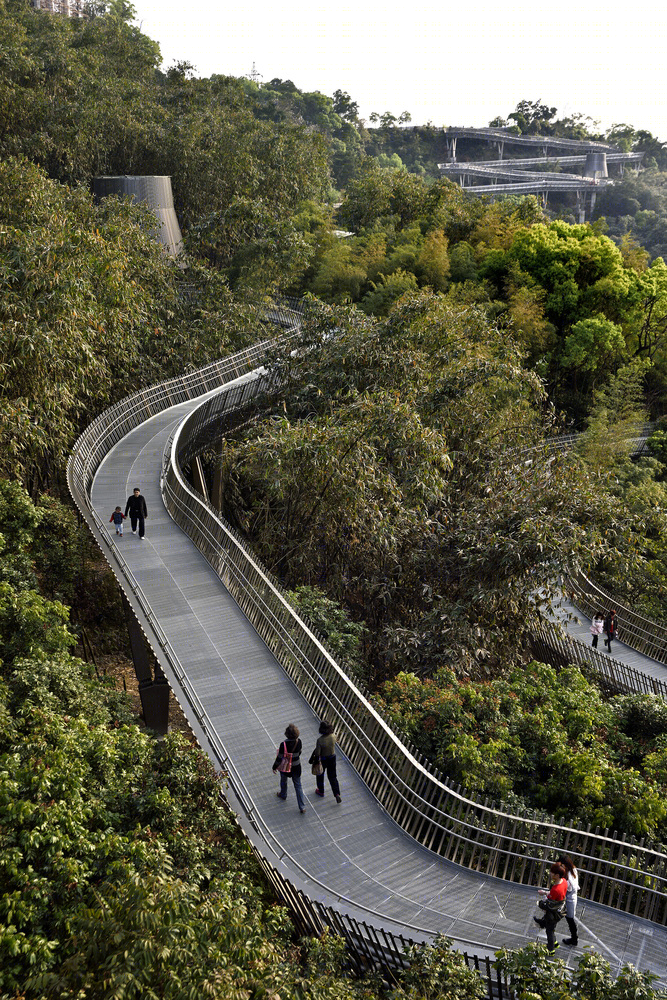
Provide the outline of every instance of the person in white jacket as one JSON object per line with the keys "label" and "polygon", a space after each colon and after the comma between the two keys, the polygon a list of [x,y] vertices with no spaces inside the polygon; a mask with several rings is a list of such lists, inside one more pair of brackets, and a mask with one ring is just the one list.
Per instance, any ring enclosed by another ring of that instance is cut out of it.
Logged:
{"label": "person in white jacket", "polygon": [[597,649],[599,635],[602,634],[604,625],[604,616],[599,612],[597,612],[590,626],[590,631],[593,637],[592,642],[592,647]]}
{"label": "person in white jacket", "polygon": [[578,943],[578,929],[575,917],[578,897],[579,885],[578,872],[571,857],[567,855],[559,857],[559,863],[563,865],[567,872],[566,919],[570,932],[570,937],[563,940],[563,944],[570,946],[576,946]]}

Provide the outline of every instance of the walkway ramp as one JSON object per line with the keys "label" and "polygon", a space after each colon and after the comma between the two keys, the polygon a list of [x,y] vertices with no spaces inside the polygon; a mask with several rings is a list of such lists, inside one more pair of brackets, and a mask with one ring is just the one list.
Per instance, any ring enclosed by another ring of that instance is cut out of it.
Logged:
{"label": "walkway ramp", "polygon": [[[92,505],[104,524],[111,510],[139,485],[148,503],[147,534],[142,541],[128,530],[121,540],[112,535],[108,556],[120,581],[122,560],[129,566],[156,618],[149,637],[158,654],[166,636],[184,671],[183,679],[169,671],[169,681],[200,742],[215,762],[222,748],[233,764],[237,787],[243,786],[245,813],[241,820],[251,832],[261,830],[266,843],[295,883],[311,897],[393,933],[417,940],[432,940],[438,931],[447,934],[461,950],[474,951],[481,957],[501,947],[519,947],[540,938],[532,919],[535,913],[536,889],[495,878],[452,864],[418,844],[387,815],[344,757],[340,756],[341,805],[337,805],[327,789],[324,800],[314,796],[314,782],[305,763],[315,742],[319,720],[234,602],[207,561],[169,517],[162,503],[160,483],[164,447],[175,427],[204,397],[176,405],[150,418],[117,442],[95,473],[91,490]],[[583,947],[592,946],[610,961],[614,969],[626,962],[655,972],[667,985],[667,928],[582,899],[580,946],[574,951],[561,946],[559,956],[569,962]],[[306,814],[299,814],[292,787],[285,803],[276,797],[278,782],[270,769],[286,723],[298,724],[304,746],[304,787],[308,801]],[[206,728],[192,707],[193,691],[207,718]]]}
{"label": "walkway ramp", "polygon": [[[656,679],[667,686],[667,666],[645,655],[619,640],[613,640],[611,658],[628,666],[637,672]],[[584,615],[567,596],[563,594],[554,609],[554,615],[568,635],[585,645],[590,646],[592,641],[592,636],[589,630],[591,619]],[[599,637],[598,652],[608,657],[609,655],[604,644],[604,634]],[[621,626],[619,633],[624,634]]]}

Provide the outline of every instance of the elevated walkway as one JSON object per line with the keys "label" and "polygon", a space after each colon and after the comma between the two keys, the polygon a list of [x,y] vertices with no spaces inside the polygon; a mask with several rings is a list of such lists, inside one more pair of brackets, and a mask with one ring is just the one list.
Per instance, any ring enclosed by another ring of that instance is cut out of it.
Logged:
{"label": "elevated walkway", "polygon": [[[529,170],[535,167],[544,166],[548,168],[553,166],[566,167],[584,167],[587,160],[587,154],[581,155],[547,156],[511,159],[510,163],[513,170]],[[438,168],[445,174],[451,174],[466,173],[470,167],[485,169],[497,170],[504,161],[497,160],[463,161],[450,161],[438,164]],[[622,176],[624,164],[640,166],[645,154],[636,152],[622,153],[606,152],[606,160],[608,165],[618,165]]]}
{"label": "elevated walkway", "polygon": [[[459,797],[459,812],[447,818],[431,795],[435,780],[408,753],[404,760],[414,773],[408,780],[422,791],[424,812],[414,827],[416,840],[401,828],[404,811],[388,806],[387,780],[409,808],[410,793],[400,770],[379,772],[371,791],[357,752],[353,764],[341,753],[339,770],[343,800],[339,806],[328,793],[323,800],[313,796],[314,783],[304,766],[304,786],[309,801],[306,815],[299,814],[292,790],[286,803],[276,798],[277,779],[270,773],[276,747],[288,721],[300,726],[306,760],[317,736],[318,717],[310,706],[320,698],[317,691],[306,700],[287,676],[284,655],[279,662],[270,650],[275,636],[260,637],[219,577],[245,571],[223,556],[216,572],[164,509],[165,469],[162,456],[177,426],[206,399],[216,402],[217,389],[154,412],[162,403],[149,406],[140,398],[127,405],[133,414],[108,433],[115,443],[108,452],[101,444],[72,464],[69,477],[80,506],[123,588],[202,747],[229,776],[229,798],[248,836],[272,867],[313,901],[392,936],[429,941],[440,931],[453,939],[456,947],[484,956],[503,946],[518,947],[535,939],[535,887],[487,874],[490,863],[511,831],[524,843],[527,880],[543,885],[554,844],[573,843],[575,834],[542,823],[539,844],[525,843],[522,821],[498,813],[504,834],[487,840],[468,821],[472,809]],[[588,944],[605,956],[615,969],[627,962],[652,971],[667,985],[667,927],[585,898],[580,901],[580,947],[574,951],[561,947],[559,957],[568,960]],[[110,512],[138,484],[149,504],[146,539],[127,533],[120,541],[104,530]],[[417,841],[428,822],[449,823],[446,843],[462,843],[467,866],[454,864]],[[589,896],[609,865],[592,857],[581,865],[592,871]],[[620,880],[627,869],[626,853],[600,837],[615,858]],[[360,706],[348,701],[337,708],[340,718],[356,717],[365,725]],[[374,752],[379,761],[395,759],[385,739]],[[227,383],[242,392],[247,376]],[[202,519],[196,530],[205,535],[210,523]],[[493,863],[490,870],[507,872],[507,854],[504,866]],[[90,481],[90,508],[82,499]],[[122,423],[139,423],[123,434]]]}
{"label": "elevated walkway", "polygon": [[[576,198],[576,211],[580,224],[590,219],[594,211],[599,186],[615,183],[608,176],[608,163],[618,164],[622,176],[625,163],[632,163],[639,170],[643,153],[625,153],[615,146],[600,142],[545,136],[517,135],[507,129],[477,128],[447,128],[445,133],[449,162],[438,164],[442,174],[458,177],[461,187],[477,196],[538,195],[546,208],[549,193],[573,193]],[[495,145],[498,151],[497,161],[458,162],[456,152],[458,139],[482,141]],[[512,147],[541,148],[542,157],[517,158],[507,161],[503,160],[506,143]],[[530,172],[530,166],[583,166],[582,175],[555,172],[550,170]],[[549,156],[550,151],[559,151],[563,155]]]}
{"label": "elevated walkway", "polygon": [[562,183],[570,182],[574,186],[581,188],[599,183],[597,178],[590,177],[564,172],[537,172],[516,168],[517,161],[504,161],[491,165],[482,165],[475,163],[456,164],[452,166],[444,165],[444,172],[461,178],[461,183],[470,186],[472,179],[487,179],[492,178],[496,181],[516,181],[520,183],[535,181],[542,181],[547,177]]}
{"label": "elevated walkway", "polygon": [[576,152],[590,152],[603,151],[622,152],[620,148],[607,143],[590,140],[578,140],[560,137],[541,135],[519,135],[507,129],[498,128],[450,127],[444,130],[447,143],[452,145],[453,153],[452,158],[455,158],[456,139],[469,139],[491,143],[498,147],[501,158],[503,149],[505,144],[525,148],[540,148],[545,156],[549,149],[572,153]]}

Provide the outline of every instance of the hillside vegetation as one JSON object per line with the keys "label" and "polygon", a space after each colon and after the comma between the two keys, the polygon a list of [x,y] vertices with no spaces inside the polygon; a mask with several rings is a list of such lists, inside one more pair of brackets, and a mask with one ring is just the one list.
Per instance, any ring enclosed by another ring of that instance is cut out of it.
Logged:
{"label": "hillside vegetation", "polygon": [[[667,272],[662,258],[664,150],[652,136],[623,126],[607,138],[645,151],[649,169],[612,189],[592,227],[547,216],[532,198],[478,201],[435,174],[443,137],[432,125],[406,129],[407,115],[378,114],[367,128],[349,94],[302,93],[291,81],[252,82],[220,75],[199,80],[185,63],[163,69],[157,45],[138,30],[125,0],[93,5],[82,21],[50,16],[19,0],[0,0],[0,367],[0,996],[9,998],[210,997],[395,1000],[482,997],[482,985],[445,943],[414,953],[411,970],[393,984],[350,977],[339,940],[298,942],[219,796],[225,785],[198,749],[177,734],[159,742],[134,719],[124,696],[73,654],[85,628],[106,650],[119,643],[113,583],[91,570],[90,544],[65,495],[64,464],[78,434],[104,408],[135,390],[269,336],[261,305],[278,291],[309,299],[301,352],[276,350],[271,361],[285,378],[284,391],[259,409],[252,426],[205,457],[207,474],[223,480],[221,506],[356,677],[364,679],[396,726],[472,792],[504,798],[518,811],[536,807],[655,839],[666,837],[667,721],[656,698],[605,697],[578,671],[555,672],[531,661],[530,630],[542,619],[537,592],[552,593],[563,569],[582,567],[656,617],[663,615],[667,572],[667,344]],[[573,982],[538,946],[499,959],[519,994],[566,1000],[656,996],[649,977],[626,969],[614,983],[598,955],[583,956]],[[92,201],[90,182],[98,174],[170,174],[187,252],[175,263],[155,245],[148,211],[118,200]],[[560,121],[539,103],[523,102],[509,120],[522,132],[552,129],[579,137],[593,127],[577,118]],[[649,458],[632,461],[625,440],[647,414],[658,420]],[[553,463],[545,444],[554,433],[574,428],[586,430],[578,451]]]}

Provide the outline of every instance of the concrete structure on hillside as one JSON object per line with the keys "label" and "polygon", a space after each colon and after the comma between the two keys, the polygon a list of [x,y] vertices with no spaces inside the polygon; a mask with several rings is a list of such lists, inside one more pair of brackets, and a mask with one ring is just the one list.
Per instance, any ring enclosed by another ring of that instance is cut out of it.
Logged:
{"label": "concrete structure on hillside", "polygon": [[162,243],[169,254],[175,257],[182,251],[182,236],[174,207],[170,176],[163,175],[143,176],[118,175],[96,177],[93,182],[93,192],[97,200],[113,195],[121,198],[127,197],[136,202],[146,203],[160,223],[156,228],[155,237]]}

